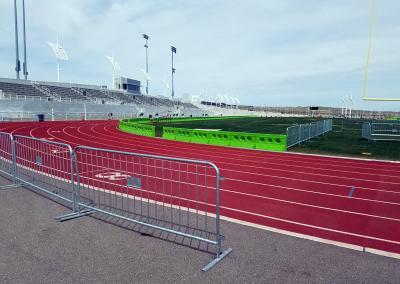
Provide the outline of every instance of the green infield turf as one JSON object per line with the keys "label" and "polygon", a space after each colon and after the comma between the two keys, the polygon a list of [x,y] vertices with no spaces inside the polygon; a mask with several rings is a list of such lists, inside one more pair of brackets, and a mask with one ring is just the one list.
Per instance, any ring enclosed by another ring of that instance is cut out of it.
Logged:
{"label": "green infield turf", "polygon": [[163,121],[155,122],[156,127],[158,128],[166,126],[167,127],[187,128],[194,129],[215,129],[225,131],[256,133],[281,134],[286,134],[286,128],[295,124],[307,123],[318,120],[314,118],[297,118],[293,117],[287,118],[271,118],[249,117],[243,117],[241,118],[206,120],[190,121],[186,122],[182,121],[181,122],[167,121]]}
{"label": "green infield turf", "polygon": [[[334,119],[333,131],[303,144],[289,148],[288,151],[331,155],[357,157],[376,159],[400,160],[400,142],[378,142],[366,141],[361,138],[361,129],[343,129],[343,119]],[[185,122],[163,121],[155,121],[156,129],[156,135],[161,137],[162,131],[162,126],[171,127],[195,129],[213,129],[229,131],[255,133],[286,134],[287,127],[297,124],[307,123],[318,120],[318,118],[277,117],[272,118],[245,117],[241,118],[190,121]]]}

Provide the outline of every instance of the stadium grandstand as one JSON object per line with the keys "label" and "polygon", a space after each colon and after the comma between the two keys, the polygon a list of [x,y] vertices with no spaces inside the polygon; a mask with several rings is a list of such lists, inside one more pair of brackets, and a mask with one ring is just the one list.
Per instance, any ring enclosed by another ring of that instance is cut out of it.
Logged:
{"label": "stadium grandstand", "polygon": [[33,118],[40,113],[48,113],[50,109],[57,113],[62,113],[61,118],[69,114],[69,118],[76,116],[80,118],[83,112],[97,114],[93,117],[105,118],[109,113],[113,113],[115,117],[139,117],[176,116],[205,115],[206,113],[193,104],[176,99],[172,100],[161,96],[146,96],[139,93],[131,93],[125,90],[110,90],[106,87],[102,86],[55,82],[22,80],[16,79],[0,78],[0,99],[2,102],[0,108],[0,115],[3,120],[10,119],[29,118]]}

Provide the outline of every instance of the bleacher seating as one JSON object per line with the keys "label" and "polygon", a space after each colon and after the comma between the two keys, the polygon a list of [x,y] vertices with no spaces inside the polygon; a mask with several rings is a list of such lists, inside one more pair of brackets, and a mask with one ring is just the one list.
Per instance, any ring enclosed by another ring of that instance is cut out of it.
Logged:
{"label": "bleacher seating", "polygon": [[109,103],[118,104],[133,104],[144,107],[171,107],[197,108],[197,107],[190,103],[184,103],[178,100],[171,100],[165,97],[161,97],[130,94],[122,91],[110,90],[97,86],[93,86],[74,84],[48,82],[30,81],[0,78],[0,90],[7,94],[15,96],[38,97],[46,100],[65,101],[72,101],[89,102],[105,104]]}

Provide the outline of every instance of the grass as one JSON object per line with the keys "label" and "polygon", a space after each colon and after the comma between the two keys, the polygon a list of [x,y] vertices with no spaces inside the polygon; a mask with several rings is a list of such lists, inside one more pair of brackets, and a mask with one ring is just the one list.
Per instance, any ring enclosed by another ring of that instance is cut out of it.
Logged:
{"label": "grass", "polygon": [[317,120],[316,119],[306,118],[270,118],[248,117],[244,117],[242,118],[237,118],[222,120],[212,120],[196,121],[184,122],[164,121],[155,123],[156,127],[159,128],[166,126],[171,127],[183,128],[198,129],[217,129],[225,131],[256,133],[282,134],[286,134],[286,128],[297,123],[306,123]]}
{"label": "grass", "polygon": [[[336,119],[334,121],[333,131],[329,133],[298,146],[289,148],[289,152],[298,152],[319,154],[369,158],[395,160],[400,161],[400,142],[378,142],[366,141],[361,138],[361,130],[349,129],[343,129],[342,124],[342,120]],[[238,118],[223,120],[208,120],[202,121],[180,122],[169,121],[155,122],[156,128],[156,135],[161,136],[163,126],[196,129],[220,129],[226,131],[257,133],[286,134],[286,128],[295,124],[307,123],[318,119],[312,118],[295,118],[297,117],[272,118],[242,117],[244,118]],[[354,129],[359,127],[356,121]]]}

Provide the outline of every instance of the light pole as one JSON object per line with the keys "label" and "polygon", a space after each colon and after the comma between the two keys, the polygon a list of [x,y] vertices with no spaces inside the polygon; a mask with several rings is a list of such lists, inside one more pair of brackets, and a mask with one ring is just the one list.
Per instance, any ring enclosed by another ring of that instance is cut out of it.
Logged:
{"label": "light pole", "polygon": [[48,42],[48,44],[52,50],[57,60],[57,82],[60,82],[60,61],[68,61],[69,59],[69,57],[65,50],[59,43],[58,34],[57,35],[57,41],[56,43]]}
{"label": "light pole", "polygon": [[146,93],[148,96],[149,92],[149,78],[148,61],[148,44],[149,36],[145,34],[143,34],[143,38],[144,38],[146,42],[144,46],[146,51]]}
{"label": "light pole", "polygon": [[19,51],[18,38],[18,32],[17,15],[17,5],[16,0],[14,0],[14,8],[15,26],[15,39],[16,57],[16,65],[15,69],[16,73],[16,78],[19,79],[20,77],[19,73],[20,71]]}
{"label": "light pole", "polygon": [[27,68],[27,64],[26,47],[26,37],[25,20],[25,0],[22,0],[23,10],[23,33],[24,51],[24,56],[23,69],[24,79],[27,80],[28,73]]}
{"label": "light pole", "polygon": [[171,77],[172,75],[172,91],[171,95],[173,100],[174,96],[174,74],[176,70],[174,67],[174,52],[176,55],[176,51],[177,51],[175,47],[173,46],[171,46],[172,62]]}

